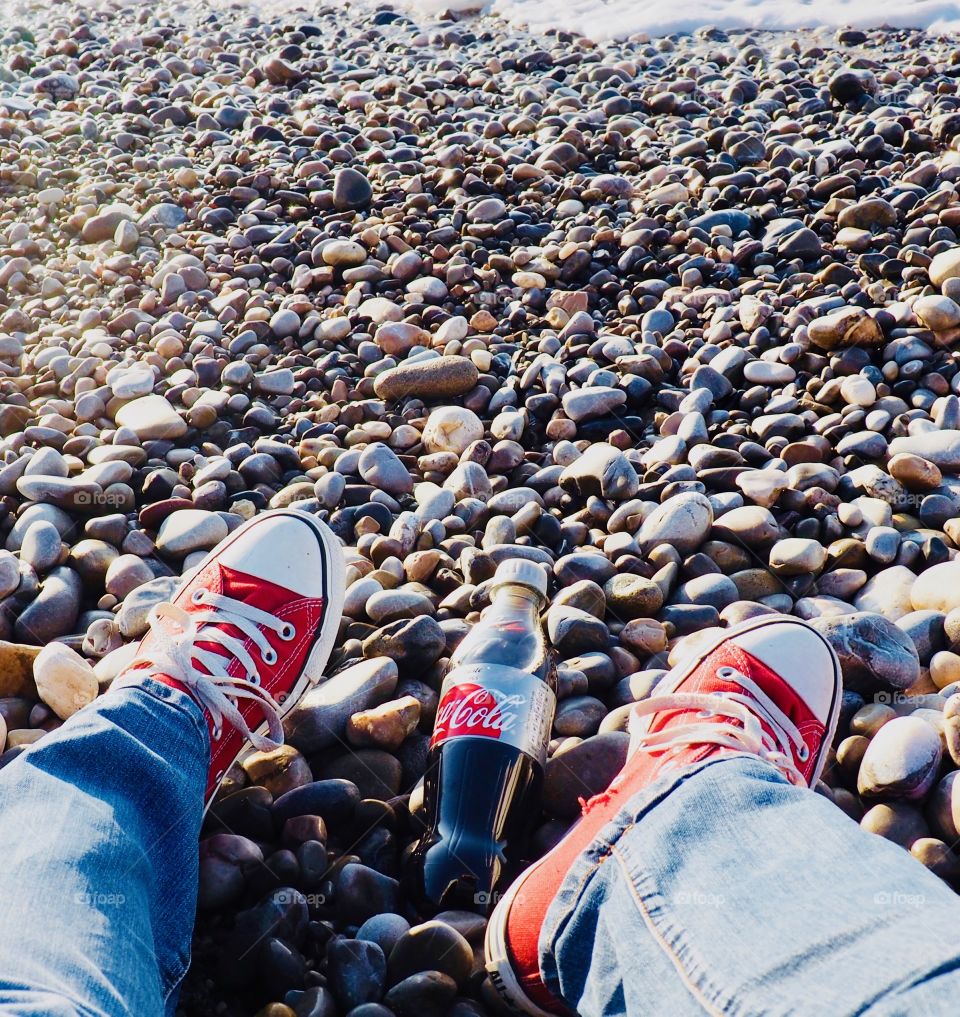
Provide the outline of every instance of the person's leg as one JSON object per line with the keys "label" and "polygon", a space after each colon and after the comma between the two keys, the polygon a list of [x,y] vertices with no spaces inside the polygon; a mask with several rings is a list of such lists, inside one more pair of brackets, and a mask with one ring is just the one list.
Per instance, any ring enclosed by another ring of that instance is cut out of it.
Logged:
{"label": "person's leg", "polygon": [[789,1014],[953,1016],[960,996],[960,902],[954,892],[901,848],[860,828],[824,797],[793,785],[768,763],[742,756],[714,761],[666,775],[632,799],[568,871],[540,935],[541,969],[547,986],[583,1017],[612,1017],[617,1014],[684,1015],[715,1013],[772,1017]]}
{"label": "person's leg", "polygon": [[198,879],[197,840],[203,813],[227,770],[250,742],[262,749],[277,746],[261,730],[282,738],[281,720],[306,690],[321,678],[339,626],[344,586],[343,554],[335,537],[316,518],[291,509],[263,513],[231,533],[184,583],[171,603],[156,608],[136,660],[106,694],[0,769],[0,1014],[21,1017],[160,1017],[173,1011],[177,987],[188,965]]}
{"label": "person's leg", "polygon": [[803,1013],[842,1015],[954,1014],[960,986],[960,942],[952,932],[960,918],[960,903],[950,889],[901,848],[863,831],[827,799],[811,791],[826,764],[836,725],[842,686],[839,662],[824,637],[795,618],[756,618],[718,637],[662,680],[653,696],[634,707],[628,761],[609,788],[586,803],[583,816],[551,851],[521,875],[495,908],[487,927],[487,965],[493,986],[515,1011],[535,1017],[576,1011],[583,1017],[719,1013],[769,1017]]}
{"label": "person's leg", "polygon": [[75,716],[0,771],[0,1013],[48,1017],[77,1014],[116,1017],[162,1017],[188,964],[197,888],[197,845],[209,759],[207,727],[202,711],[185,693],[147,678],[141,685],[115,690]]}

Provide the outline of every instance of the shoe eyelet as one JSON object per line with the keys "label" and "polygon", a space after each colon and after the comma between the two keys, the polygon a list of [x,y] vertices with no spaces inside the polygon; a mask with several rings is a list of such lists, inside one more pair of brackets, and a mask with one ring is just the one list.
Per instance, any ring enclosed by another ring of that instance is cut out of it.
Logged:
{"label": "shoe eyelet", "polygon": [[296,628],[290,623],[285,623],[279,631],[279,636],[282,640],[287,641],[293,640],[296,634]]}
{"label": "shoe eyelet", "polygon": [[809,759],[810,751],[807,745],[803,743],[800,747],[797,754],[798,757],[801,762],[805,762]]}
{"label": "shoe eyelet", "polygon": [[269,648],[260,655],[265,664],[272,665],[278,661],[278,656],[275,650],[271,648]]}
{"label": "shoe eyelet", "polygon": [[222,728],[218,726],[213,729],[212,733],[212,737],[214,741],[219,741],[221,737],[223,732]]}
{"label": "shoe eyelet", "polygon": [[716,673],[718,678],[724,680],[728,680],[736,676],[738,673],[734,668],[726,666],[720,668]]}
{"label": "shoe eyelet", "polygon": [[202,604],[204,599],[204,593],[203,589],[196,589],[192,594],[190,598],[191,603],[195,605]]}

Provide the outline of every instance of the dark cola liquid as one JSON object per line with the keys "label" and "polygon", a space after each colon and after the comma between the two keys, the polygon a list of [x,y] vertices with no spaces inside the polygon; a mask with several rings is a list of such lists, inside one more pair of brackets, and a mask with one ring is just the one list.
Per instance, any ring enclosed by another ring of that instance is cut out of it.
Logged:
{"label": "dark cola liquid", "polygon": [[[424,798],[427,829],[410,858],[405,873],[409,891],[422,914],[449,909],[463,909],[487,914],[495,901],[495,893],[511,854],[526,836],[537,814],[542,772],[533,745],[530,752],[493,738],[451,734],[430,750],[424,782]],[[477,673],[479,685],[491,674],[502,693],[511,691],[511,683],[530,692],[532,679],[541,684],[533,685],[534,698],[545,704],[536,719],[537,734],[524,734],[546,745],[552,720],[555,691],[555,665],[544,640],[538,618],[539,598],[531,591],[507,587],[500,590],[493,605],[465,639],[450,662],[449,676]],[[471,731],[471,724],[490,722],[487,711],[463,699],[458,712],[447,712],[446,723]],[[505,735],[517,740],[520,734],[514,729]],[[444,722],[438,713],[438,731]]]}

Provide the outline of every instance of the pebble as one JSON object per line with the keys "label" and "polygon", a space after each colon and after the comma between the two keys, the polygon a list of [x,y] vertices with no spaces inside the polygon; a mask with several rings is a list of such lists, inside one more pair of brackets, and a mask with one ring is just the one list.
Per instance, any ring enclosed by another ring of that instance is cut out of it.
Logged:
{"label": "pebble", "polygon": [[396,911],[399,887],[397,881],[359,863],[351,862],[342,867],[337,880],[335,903],[337,916],[343,924],[358,926],[377,915]]}
{"label": "pebble", "polygon": [[771,570],[780,575],[808,575],[818,573],[826,562],[828,554],[827,549],[815,540],[804,538],[785,538],[774,544],[770,551],[769,564]]}
{"label": "pebble", "polygon": [[376,1002],[381,998],[385,987],[387,965],[383,950],[375,943],[359,939],[348,939],[335,936],[328,944],[326,954],[329,985],[337,1001],[345,1012],[363,1004]]}
{"label": "pebble", "polygon": [[472,362],[461,357],[444,356],[429,360],[407,362],[378,376],[374,385],[375,392],[381,398],[388,401],[396,401],[414,394],[423,399],[455,398],[471,390],[477,382],[480,374]]}
{"label": "pebble", "polygon": [[681,554],[689,554],[698,548],[710,531],[714,519],[713,506],[704,495],[694,492],[683,492],[654,509],[645,520],[637,536],[637,544],[642,552],[647,552],[664,543],[673,547]]}
{"label": "pebble", "polygon": [[38,594],[20,614],[15,622],[15,634],[18,641],[32,645],[45,645],[58,637],[72,633],[79,618],[83,591],[79,576],[69,568],[58,566],[52,570],[41,584]]}
{"label": "pebble", "polygon": [[155,604],[172,600],[177,591],[177,580],[172,577],[158,577],[135,587],[126,594],[117,617],[117,623],[121,634],[128,639],[136,639],[142,637],[147,631],[149,613]]}
{"label": "pebble", "polygon": [[5,598],[17,590],[21,581],[21,575],[17,559],[10,551],[0,550],[0,599]]}
{"label": "pebble", "polygon": [[625,574],[612,577],[603,587],[606,607],[613,616],[626,619],[643,618],[653,618],[662,606],[664,599],[663,591],[656,582],[634,575]]}
{"label": "pebble", "polygon": [[921,457],[945,472],[960,472],[960,430],[940,430],[893,438],[889,448],[892,455],[907,453]]}
{"label": "pebble", "polygon": [[892,621],[897,621],[914,610],[913,592],[916,581],[916,575],[906,566],[893,566],[879,572],[864,584],[853,600],[854,606],[860,611],[879,614]]}
{"label": "pebble", "polygon": [[176,411],[174,407],[162,395],[145,395],[121,406],[117,411],[116,421],[119,426],[129,429],[139,440],[154,440],[159,439],[174,440],[183,436],[187,430],[187,423]]}
{"label": "pebble", "polygon": [[563,410],[570,419],[577,422],[602,416],[627,402],[627,395],[625,391],[603,386],[596,386],[572,391],[566,394],[562,399]]}
{"label": "pebble", "polygon": [[423,442],[430,452],[450,452],[460,456],[471,444],[484,438],[484,425],[473,411],[455,406],[438,407],[431,412],[422,433]]}
{"label": "pebble", "polygon": [[946,614],[960,605],[960,590],[955,586],[960,575],[960,561],[951,561],[935,565],[916,578],[911,589],[911,603],[914,610],[924,609],[941,611]]}
{"label": "pebble", "polygon": [[60,560],[63,545],[60,534],[56,527],[48,521],[38,520],[28,528],[21,544],[20,559],[28,564],[39,574],[44,574]]}
{"label": "pebble", "polygon": [[335,675],[324,683],[308,691],[293,710],[285,717],[284,730],[288,743],[308,754],[338,742],[343,735],[347,724],[352,716],[387,700],[396,688],[398,673],[397,663],[385,656],[374,656]]}
{"label": "pebble", "polygon": [[[440,971],[430,970],[414,974],[392,986],[384,997],[385,1011],[399,1017],[438,1017],[447,1012],[450,1004],[457,992],[457,982]],[[374,1017],[386,1017],[378,1014]]]}
{"label": "pebble", "polygon": [[861,795],[871,798],[904,798],[908,800],[923,799],[937,778],[942,754],[941,739],[934,727],[915,717],[898,717],[889,721],[872,737],[860,764],[857,788]]}
{"label": "pebble", "polygon": [[469,977],[473,966],[473,950],[465,938],[452,926],[442,921],[432,920],[412,927],[398,939],[389,956],[388,963],[389,979],[395,984],[410,976],[423,971],[438,971],[446,975],[458,984],[464,984]]}
{"label": "pebble", "polygon": [[369,941],[379,945],[385,956],[389,956],[393,948],[401,937],[410,929],[410,923],[400,915],[387,912],[376,915],[368,919],[357,929],[356,938]]}
{"label": "pebble", "polygon": [[843,672],[845,687],[870,693],[878,688],[907,689],[920,678],[919,656],[912,641],[891,621],[879,614],[859,611],[852,614],[814,619],[811,624],[828,639],[838,656]]}
{"label": "pebble", "polygon": [[372,188],[367,178],[359,171],[351,167],[345,167],[337,172],[334,179],[333,194],[334,207],[340,211],[366,208],[370,203],[372,196]]}
{"label": "pebble", "polygon": [[370,709],[353,713],[347,723],[345,731],[347,740],[353,745],[378,747],[391,751],[397,750],[406,738],[416,729],[420,719],[421,703],[413,696],[405,696],[398,699]]}
{"label": "pebble", "polygon": [[374,487],[396,496],[413,493],[414,479],[392,449],[381,442],[376,442],[367,446],[359,458],[358,467],[360,475],[365,481]]}
{"label": "pebble", "polygon": [[573,746],[563,753],[554,755],[547,763],[544,782],[544,807],[548,813],[563,819],[575,819],[580,813],[580,798],[586,799],[606,789],[610,782],[624,765],[630,736],[622,732],[611,732],[592,736]]}
{"label": "pebble", "polygon": [[246,756],[240,763],[250,782],[266,789],[276,798],[291,790],[308,784],[311,779],[311,771],[305,759],[292,745],[286,744],[272,751],[257,751]]}
{"label": "pebble", "polygon": [[92,668],[84,658],[64,644],[50,641],[40,652],[33,663],[33,675],[40,698],[61,720],[65,720],[95,699],[99,690],[97,679]]}
{"label": "pebble", "polygon": [[606,443],[598,443],[591,446],[572,463],[564,468],[557,479],[561,488],[582,498],[594,495],[606,500],[621,501],[632,498],[638,493],[640,481],[635,468],[621,451]]}
{"label": "pebble", "polygon": [[228,906],[239,899],[246,885],[250,870],[262,865],[264,861],[262,851],[254,842],[243,836],[229,833],[219,833],[201,840],[200,845],[198,906],[199,910],[212,910]]}
{"label": "pebble", "polygon": [[102,578],[102,582],[106,592],[120,600],[124,599],[134,590],[155,579],[153,571],[145,560],[136,555],[130,554],[115,556],[107,568]]}
{"label": "pebble", "polygon": [[211,549],[228,535],[228,526],[222,517],[215,513],[192,509],[183,509],[172,513],[165,518],[159,529],[157,539],[157,549],[160,554],[180,559],[194,551]]}

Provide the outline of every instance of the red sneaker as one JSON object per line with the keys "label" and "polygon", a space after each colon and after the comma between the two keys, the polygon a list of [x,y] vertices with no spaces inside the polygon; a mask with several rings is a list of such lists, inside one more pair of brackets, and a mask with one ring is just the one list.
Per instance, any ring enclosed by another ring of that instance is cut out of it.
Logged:
{"label": "red sneaker", "polygon": [[208,555],[172,601],[152,608],[149,633],[142,639],[136,658],[117,684],[128,685],[147,675],[190,694],[204,709],[208,720],[212,753],[204,807],[208,807],[223,777],[249,743],[259,750],[272,750],[283,742],[282,719],[309,686],[320,681],[333,646],[342,613],[345,573],[340,542],[322,522],[307,513],[286,509],[263,513],[237,528]]}
{"label": "red sneaker", "polygon": [[723,634],[695,658],[679,666],[658,685],[654,696],[636,705],[630,724],[631,742],[626,764],[607,790],[584,804],[582,817],[560,843],[516,880],[493,911],[486,932],[487,969],[493,984],[510,1010],[526,1015],[567,1014],[571,1011],[545,987],[539,968],[538,941],[546,913],[571,865],[630,799],[664,773],[719,756],[754,755],[769,761],[794,784],[811,787],[821,774],[836,726],[842,690],[840,666],[833,650],[821,635],[797,618],[764,615]]}

